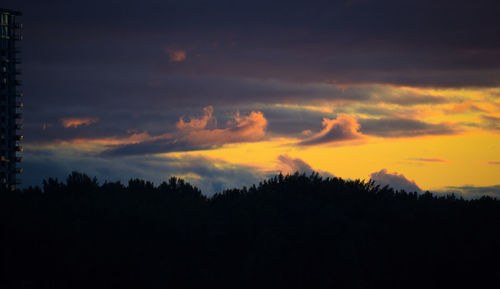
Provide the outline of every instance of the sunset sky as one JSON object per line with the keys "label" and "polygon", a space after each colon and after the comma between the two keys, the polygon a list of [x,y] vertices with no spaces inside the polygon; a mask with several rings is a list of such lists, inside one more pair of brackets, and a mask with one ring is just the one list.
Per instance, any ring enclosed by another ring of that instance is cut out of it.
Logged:
{"label": "sunset sky", "polygon": [[236,186],[250,185],[278,173],[319,171],[322,175],[354,179],[369,179],[412,191],[457,192],[471,198],[484,194],[500,197],[500,1],[377,1],[359,0],[337,1],[237,1],[233,0],[189,1],[72,1],[2,0],[2,7],[23,11],[22,74],[24,98],[24,139],[23,186],[38,185],[48,176],[63,179],[74,169],[105,180],[126,182],[132,177],[143,178],[158,183],[174,175],[199,186],[206,195]]}

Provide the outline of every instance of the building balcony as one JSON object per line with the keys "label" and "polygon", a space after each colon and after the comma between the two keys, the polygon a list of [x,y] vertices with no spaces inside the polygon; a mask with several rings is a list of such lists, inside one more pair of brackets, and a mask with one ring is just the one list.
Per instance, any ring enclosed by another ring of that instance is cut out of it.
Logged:
{"label": "building balcony", "polygon": [[15,113],[14,118],[17,119],[21,119],[22,118],[22,114],[20,113]]}
{"label": "building balcony", "polygon": [[15,127],[17,130],[23,129],[23,124],[16,124]]}
{"label": "building balcony", "polygon": [[22,92],[18,92],[14,95],[17,97],[23,97],[23,93]]}
{"label": "building balcony", "polygon": [[14,28],[19,29],[23,29],[23,24],[21,23],[15,23],[14,26]]}
{"label": "building balcony", "polygon": [[16,146],[15,149],[17,152],[23,152],[23,147],[21,146]]}
{"label": "building balcony", "polygon": [[15,80],[15,85],[18,86],[22,86],[22,81],[20,80]]}
{"label": "building balcony", "polygon": [[23,108],[24,107],[24,103],[22,102],[17,102],[16,104],[16,108]]}
{"label": "building balcony", "polygon": [[15,161],[19,163],[23,161],[23,158],[21,157],[17,157],[16,156]]}
{"label": "building balcony", "polygon": [[23,170],[23,168],[18,168],[15,170],[16,174],[22,174]]}
{"label": "building balcony", "polygon": [[23,135],[16,135],[16,141],[20,141],[23,140]]}
{"label": "building balcony", "polygon": [[22,41],[23,40],[23,36],[21,35],[15,35],[14,38],[15,41]]}

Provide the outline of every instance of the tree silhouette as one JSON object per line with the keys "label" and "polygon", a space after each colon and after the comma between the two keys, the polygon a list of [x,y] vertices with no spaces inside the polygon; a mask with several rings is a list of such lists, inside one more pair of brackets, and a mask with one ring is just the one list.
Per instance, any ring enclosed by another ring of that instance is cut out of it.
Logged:
{"label": "tree silhouette", "polygon": [[1,191],[0,199],[1,288],[466,288],[499,288],[500,256],[500,201],[489,197],[469,201],[455,195],[439,196],[427,192],[420,194],[380,186],[371,181],[348,181],[338,178],[323,178],[316,173],[310,174],[279,175],[247,188],[225,190],[209,198],[203,195],[200,190],[181,179],[173,177],[157,186],[144,180],[132,179],[125,185],[118,182],[106,182],[100,185],[96,179],[73,171],[64,182],[49,178],[41,187],[30,187],[20,191]]}

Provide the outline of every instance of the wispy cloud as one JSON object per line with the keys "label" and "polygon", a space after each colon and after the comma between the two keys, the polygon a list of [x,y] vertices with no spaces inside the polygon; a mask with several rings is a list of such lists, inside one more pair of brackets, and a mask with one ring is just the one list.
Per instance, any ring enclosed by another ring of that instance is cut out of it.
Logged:
{"label": "wispy cloud", "polygon": [[368,135],[372,135],[382,137],[412,137],[432,135],[451,135],[460,133],[462,129],[456,125],[450,122],[430,123],[419,120],[408,118],[386,117],[388,118],[381,118],[377,119],[373,118],[360,119],[359,122],[361,125],[361,132]]}
{"label": "wispy cloud", "polygon": [[88,126],[99,121],[97,117],[87,117],[85,118],[64,118],[60,119],[61,122],[64,128],[76,128],[80,126]]}

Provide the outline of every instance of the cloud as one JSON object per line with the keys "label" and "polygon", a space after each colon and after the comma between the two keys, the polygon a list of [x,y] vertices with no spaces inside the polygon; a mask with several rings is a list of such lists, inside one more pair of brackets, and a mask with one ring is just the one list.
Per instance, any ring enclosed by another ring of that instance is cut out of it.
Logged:
{"label": "cloud", "polygon": [[[348,83],[392,83],[428,86],[467,86],[487,85],[498,86],[499,54],[500,41],[492,37],[498,30],[500,23],[496,16],[499,8],[498,1],[487,0],[474,3],[445,0],[434,6],[432,1],[360,1],[355,6],[337,1],[311,1],[305,10],[302,1],[272,1],[254,0],[250,8],[245,2],[235,1],[230,4],[225,0],[196,1],[196,9],[192,9],[193,1],[178,2],[164,1],[138,7],[124,1],[118,9],[113,3],[102,4],[102,9],[94,9],[91,3],[65,3],[58,1],[42,4],[34,0],[5,0],[5,6],[17,7],[32,17],[25,17],[26,26],[31,28],[33,37],[26,37],[26,52],[37,51],[31,55],[32,62],[45,61],[45,65],[57,66],[63,63],[127,63],[133,71],[159,62],[157,47],[189,47],[202,55],[200,61],[194,61],[190,67],[180,68],[182,73],[228,75],[252,77],[293,79],[311,82],[327,80]],[[64,12],[52,16],[49,22],[44,16],[56,9]],[[65,46],[54,45],[57,39],[65,39]],[[113,10],[121,10],[111,15],[101,12]],[[134,11],[134,17],[130,17],[126,11]],[[216,50],[211,44],[215,41],[219,44]],[[286,5],[288,13],[280,13]],[[56,29],[64,25],[67,29]]]}
{"label": "cloud", "polygon": [[350,141],[360,140],[365,137],[359,132],[360,126],[355,117],[344,114],[339,114],[336,119],[332,119],[324,118],[322,124],[323,129],[318,133],[309,138],[299,142],[299,145],[316,145],[332,143],[336,143]]}
{"label": "cloud", "polygon": [[303,173],[309,174],[313,172],[314,171],[311,166],[299,158],[293,158],[285,154],[286,155],[279,155],[277,159],[278,159],[279,163],[278,168],[283,174],[291,174],[298,171],[298,172]]}
{"label": "cloud", "polygon": [[179,50],[167,48],[166,47],[165,52],[167,53],[170,62],[181,62],[187,59],[187,54],[185,50]]}
{"label": "cloud", "polygon": [[430,94],[426,91],[410,87],[386,85],[361,85],[371,96],[370,101],[377,103],[381,103],[394,104],[402,106],[410,106],[428,104],[441,104],[446,103],[450,101],[449,99],[443,96]]}
{"label": "cloud", "polygon": [[386,118],[381,118],[377,119],[371,118],[360,119],[359,122],[361,125],[361,133],[368,135],[383,137],[411,137],[431,135],[451,135],[461,133],[461,129],[452,123],[444,122],[435,124],[407,118],[388,117]]}
{"label": "cloud", "polygon": [[446,113],[457,113],[476,112],[486,112],[485,110],[481,108],[476,104],[470,101],[466,101],[459,103],[455,104],[450,108],[445,110]]}
{"label": "cloud", "polygon": [[212,126],[216,127],[217,125],[217,121],[215,117],[213,115],[213,108],[212,106],[208,106],[203,109],[204,113],[203,117],[199,118],[200,119],[194,118],[190,118],[189,122],[185,122],[183,117],[180,118],[176,125],[177,129],[180,130],[202,130],[210,126]]}
{"label": "cloud", "polygon": [[64,143],[78,145],[94,145],[115,146],[122,145],[135,144],[145,142],[151,142],[160,138],[160,137],[156,136],[152,136],[146,132],[137,133],[133,132],[126,136],[114,137],[90,138],[73,138],[69,140],[62,140],[56,139],[55,142],[58,143]]}
{"label": "cloud", "polygon": [[403,174],[398,174],[397,172],[389,173],[386,169],[382,169],[381,171],[375,172],[371,174],[371,179],[377,183],[381,185],[387,185],[397,190],[404,190],[407,192],[422,192],[421,188],[412,180],[407,179]]}
{"label": "cloud", "polygon": [[466,198],[478,198],[482,196],[489,196],[497,198],[500,198],[500,185],[486,186],[477,186],[467,185],[465,186],[450,186],[446,187],[444,191],[440,191],[440,193],[446,193],[448,194],[452,193],[459,194]]}
{"label": "cloud", "polygon": [[216,148],[226,144],[245,142],[253,142],[261,140],[266,135],[267,121],[262,112],[251,111],[248,115],[242,117],[238,111],[226,124],[226,128],[216,128],[217,124],[217,120],[213,115],[213,108],[210,106],[204,108],[204,115],[200,118],[191,118],[188,122],[181,117],[176,125],[177,130],[172,133],[166,133],[140,142],[111,147],[102,155],[115,156],[163,153],[167,152],[200,150]]}
{"label": "cloud", "polygon": [[500,131],[500,117],[493,116],[489,115],[482,115],[481,118],[483,121],[480,126],[484,128],[489,129],[496,131]]}
{"label": "cloud", "polygon": [[74,149],[56,148],[58,149],[29,149],[23,165],[23,187],[41,185],[42,180],[50,177],[64,180],[70,172],[76,170],[86,173],[91,176],[96,176],[101,183],[105,181],[117,181],[126,182],[132,178],[139,178],[151,181],[158,184],[172,176],[176,176],[182,178],[201,189],[204,194],[211,195],[224,189],[252,185],[269,176],[270,172],[262,171],[255,167],[244,165],[229,163],[222,160],[200,156],[159,157],[155,156],[131,156],[114,159],[103,158],[86,154]]}
{"label": "cloud", "polygon": [[88,126],[94,123],[98,122],[98,118],[94,117],[92,118],[64,118],[60,119],[61,122],[64,128],[72,128],[70,127],[76,128],[80,126]]}
{"label": "cloud", "polygon": [[222,129],[212,128],[208,128],[210,123],[216,125],[218,121],[212,116],[213,108],[208,106],[205,110],[205,115],[200,119],[192,118],[187,124],[181,117],[177,123],[178,133],[180,138],[190,144],[197,145],[209,144],[215,146],[220,146],[227,143],[248,142],[252,142],[260,140],[265,136],[267,124],[267,121],[262,112],[251,111],[248,116],[240,116],[239,111],[234,115],[232,120],[229,120],[226,124],[226,128]]}
{"label": "cloud", "polygon": [[334,177],[334,175],[328,172],[319,170],[315,170],[306,162],[299,158],[294,158],[286,154],[277,156],[278,164],[276,170],[284,174],[292,174],[296,172],[308,174],[311,174],[312,172],[316,172],[325,177]]}

